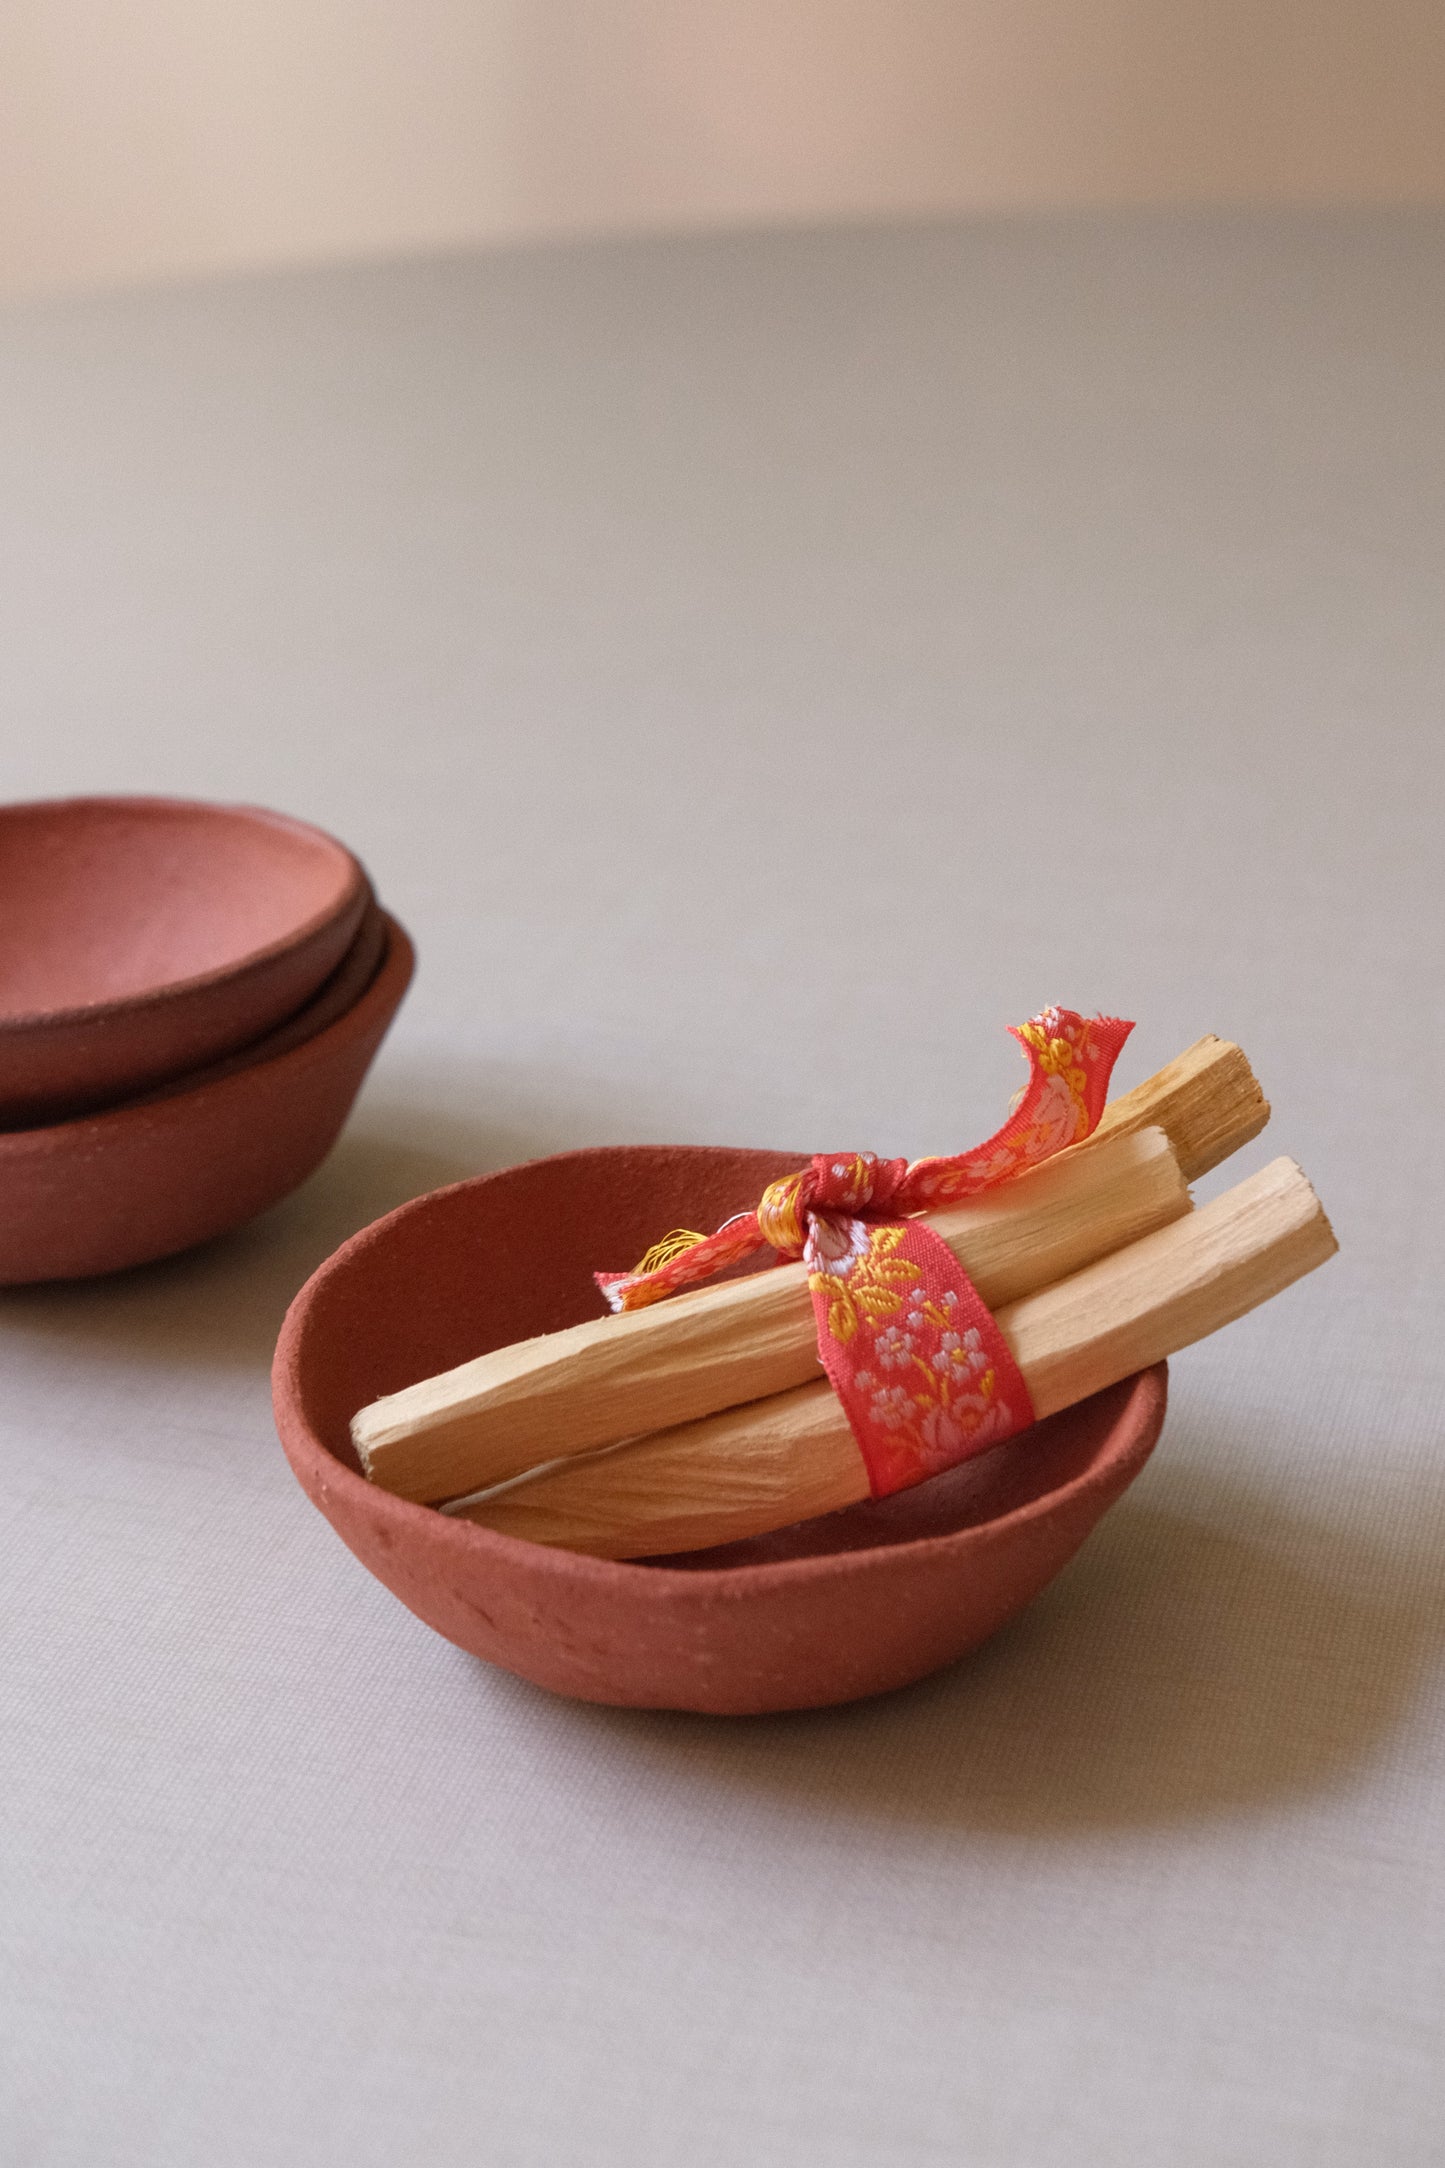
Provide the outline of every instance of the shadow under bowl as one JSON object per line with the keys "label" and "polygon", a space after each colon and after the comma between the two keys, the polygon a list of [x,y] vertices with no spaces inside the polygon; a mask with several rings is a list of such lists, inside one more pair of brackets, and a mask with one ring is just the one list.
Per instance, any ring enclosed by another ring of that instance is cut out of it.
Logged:
{"label": "shadow under bowl", "polygon": [[668,1561],[616,1562],[533,1544],[395,1497],[364,1480],[349,1440],[350,1417],[367,1402],[483,1352],[597,1315],[593,1270],[628,1263],[667,1225],[709,1226],[752,1205],[766,1183],[800,1165],[800,1155],[751,1150],[629,1147],[578,1151],[461,1183],[406,1204],[351,1238],[311,1277],[290,1308],[277,1348],[272,1385],[278,1431],[298,1481],[355,1555],[421,1619],[459,1647],[556,1692],[599,1703],[741,1715],[824,1706],[902,1686],[959,1657],[1012,1617],[1057,1574],[1147,1460],[1164,1420],[1167,1372],[1162,1364],[1036,1426],[978,1459],[895,1498],[852,1508],[748,1543]]}
{"label": "shadow under bowl", "polygon": [[[171,1255],[242,1224],[295,1189],[329,1152],[411,979],[415,953],[400,923],[380,912],[380,929],[364,926],[349,956],[300,1017],[253,1048],[245,1059],[224,1064],[170,1091],[71,1121],[0,1134],[0,1286],[95,1276]],[[366,980],[357,986],[352,975],[369,958]],[[350,996],[337,1014],[338,990]]]}
{"label": "shadow under bowl", "polygon": [[360,863],[338,841],[308,824],[265,809],[159,798],[115,797],[24,803],[0,807],[0,1126],[47,1124],[107,1104],[232,1052],[277,1026],[307,1003],[351,947],[370,898],[369,884]]}

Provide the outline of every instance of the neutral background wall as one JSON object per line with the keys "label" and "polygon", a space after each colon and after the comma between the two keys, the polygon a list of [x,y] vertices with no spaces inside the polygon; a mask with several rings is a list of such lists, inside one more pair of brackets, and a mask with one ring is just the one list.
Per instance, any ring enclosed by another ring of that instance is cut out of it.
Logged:
{"label": "neutral background wall", "polygon": [[23,289],[554,233],[1074,203],[1231,200],[1418,200],[1445,196],[1445,0],[227,0],[10,0],[0,17],[0,288]]}

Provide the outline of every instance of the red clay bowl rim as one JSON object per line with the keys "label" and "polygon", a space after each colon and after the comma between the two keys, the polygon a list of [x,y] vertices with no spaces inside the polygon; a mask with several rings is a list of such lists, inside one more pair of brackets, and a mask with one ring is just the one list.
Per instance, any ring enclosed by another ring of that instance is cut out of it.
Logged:
{"label": "red clay bowl rim", "polygon": [[315,1034],[279,1054],[261,1057],[218,1077],[162,1098],[140,1099],[58,1123],[17,1130],[0,1130],[0,1169],[7,1158],[24,1156],[26,1149],[48,1151],[63,1149],[68,1140],[89,1145],[109,1141],[126,1126],[145,1125],[159,1114],[168,1120],[213,1094],[245,1089],[249,1079],[259,1071],[279,1071],[289,1064],[304,1066],[324,1054],[335,1037],[352,1034],[376,1009],[398,1007],[415,968],[415,950],[404,926],[383,908],[386,944],[371,980],[350,1007]]}
{"label": "red clay bowl rim", "polygon": [[427,1210],[435,1200],[521,1170],[585,1157],[592,1160],[638,1147],[599,1146],[550,1155],[467,1178],[412,1199],[356,1232],[313,1272],[289,1305],[278,1340],[272,1369],[273,1407],[283,1450],[308,1497],[307,1471],[323,1486],[341,1486],[395,1525],[457,1557],[510,1559],[548,1577],[616,1585],[630,1581],[639,1595],[648,1587],[659,1592],[684,1584],[697,1594],[732,1592],[741,1598],[762,1588],[882,1570],[902,1554],[929,1555],[968,1547],[985,1530],[996,1532],[1037,1520],[1080,1491],[1105,1484],[1121,1450],[1111,1443],[1136,1395],[1153,1379],[1167,1389],[1167,1363],[1160,1363],[1118,1382],[1131,1390],[1108,1432],[1108,1442],[1082,1471],[1038,1496],[989,1519],[935,1535],[910,1537],[867,1547],[736,1566],[682,1568],[604,1559],[502,1533],[390,1494],[339,1459],[315,1432],[290,1384],[304,1368],[303,1341],[316,1297],[328,1279],[345,1272],[354,1254],[395,1222]]}
{"label": "red clay bowl rim", "polygon": [[[230,1055],[222,1055],[151,1087],[89,1111],[94,1114],[171,1100],[247,1069],[258,1068],[303,1045],[349,1014],[379,976],[388,952],[387,914],[370,892],[352,942],[330,974],[319,985],[303,1007]],[[329,1001],[334,981],[350,968],[356,952],[374,928],[377,943],[367,978],[351,991],[345,1008],[331,1014],[324,1023],[309,1025],[308,1020]]]}
{"label": "red clay bowl rim", "polygon": [[65,798],[11,801],[0,806],[0,829],[9,817],[41,812],[98,807],[194,812],[231,817],[240,825],[257,824],[286,829],[322,843],[350,868],[342,898],[273,941],[207,971],[115,999],[29,1012],[0,1010],[0,1038],[40,1029],[59,1030],[107,1019],[123,1019],[181,1001],[247,975],[295,950],[348,914],[360,894],[363,899],[371,886],[363,865],[339,839],[314,824],[276,810],[251,804],[196,800],[156,795],[97,794]]}

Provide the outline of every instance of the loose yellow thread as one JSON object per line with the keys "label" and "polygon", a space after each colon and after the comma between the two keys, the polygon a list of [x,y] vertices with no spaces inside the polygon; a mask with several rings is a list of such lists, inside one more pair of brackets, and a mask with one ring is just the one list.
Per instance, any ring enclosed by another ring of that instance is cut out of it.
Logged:
{"label": "loose yellow thread", "polygon": [[708,1239],[703,1234],[683,1229],[675,1229],[670,1231],[649,1249],[633,1270],[631,1277],[642,1277],[658,1270]]}

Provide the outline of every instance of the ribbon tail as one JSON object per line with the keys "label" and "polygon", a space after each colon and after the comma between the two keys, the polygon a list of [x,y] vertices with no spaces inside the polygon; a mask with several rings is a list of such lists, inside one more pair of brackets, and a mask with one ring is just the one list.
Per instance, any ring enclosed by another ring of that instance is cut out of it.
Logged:
{"label": "ribbon tail", "polygon": [[689,1286],[701,1283],[764,1246],[756,1214],[750,1212],[733,1217],[712,1235],[699,1236],[680,1229],[653,1248],[631,1272],[595,1272],[593,1279],[614,1313],[623,1313],[647,1306]]}
{"label": "ribbon tail", "polygon": [[1110,1017],[1086,1018],[1074,1011],[1051,1008],[1042,1011],[1025,1025],[1010,1028],[1029,1062],[1029,1078],[1003,1126],[984,1143],[963,1154],[919,1160],[910,1167],[897,1203],[906,1212],[922,1211],[990,1189],[1091,1135],[1102,1116],[1114,1063],[1134,1024]]}
{"label": "ribbon tail", "polygon": [[[911,1215],[990,1189],[1088,1136],[1099,1122],[1116,1058],[1133,1025],[1117,1018],[1093,1017],[1054,1007],[1013,1030],[1029,1062],[1030,1076],[1004,1125],[982,1145],[956,1156],[920,1160],[909,1167],[859,1154],[816,1155],[810,1167],[770,1184],[756,1210],[735,1216],[710,1236],[679,1229],[662,1238],[630,1272],[598,1272],[593,1278],[615,1313],[640,1308],[708,1279],[767,1244],[783,1256],[795,1257],[804,1249],[806,1225],[845,1225],[836,1213],[867,1207]],[[967,1282],[953,1283],[958,1297]]]}

